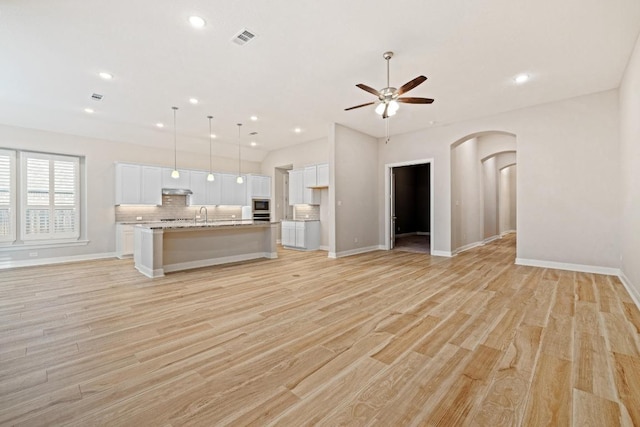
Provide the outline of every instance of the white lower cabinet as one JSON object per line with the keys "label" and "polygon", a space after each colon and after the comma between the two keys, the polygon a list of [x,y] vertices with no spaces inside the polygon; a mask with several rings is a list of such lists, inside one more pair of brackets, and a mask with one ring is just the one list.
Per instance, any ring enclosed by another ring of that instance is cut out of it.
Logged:
{"label": "white lower cabinet", "polygon": [[133,256],[134,248],[134,225],[128,224],[116,224],[116,256],[121,259],[127,257]]}
{"label": "white lower cabinet", "polygon": [[315,250],[319,248],[320,244],[320,221],[282,221],[281,226],[281,244],[285,247],[309,250]]}

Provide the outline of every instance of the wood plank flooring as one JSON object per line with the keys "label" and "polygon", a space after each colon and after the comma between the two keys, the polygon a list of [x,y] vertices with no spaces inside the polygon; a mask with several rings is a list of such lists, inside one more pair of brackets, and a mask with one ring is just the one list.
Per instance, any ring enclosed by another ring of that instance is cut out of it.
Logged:
{"label": "wood plank flooring", "polygon": [[302,425],[577,426],[640,426],[640,312],[616,277],[515,266],[515,235],[500,240],[449,259],[405,252],[381,251],[335,260],[327,259],[325,252],[280,251],[278,260],[263,260],[175,273],[154,281],[136,273],[130,260],[106,260],[0,271],[0,425],[54,426],[127,425],[135,426]]}

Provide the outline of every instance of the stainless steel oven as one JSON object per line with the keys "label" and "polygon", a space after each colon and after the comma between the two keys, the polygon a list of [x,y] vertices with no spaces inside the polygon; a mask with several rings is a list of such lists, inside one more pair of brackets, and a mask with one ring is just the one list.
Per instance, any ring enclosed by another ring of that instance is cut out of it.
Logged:
{"label": "stainless steel oven", "polygon": [[270,199],[252,199],[252,213],[254,221],[270,221]]}

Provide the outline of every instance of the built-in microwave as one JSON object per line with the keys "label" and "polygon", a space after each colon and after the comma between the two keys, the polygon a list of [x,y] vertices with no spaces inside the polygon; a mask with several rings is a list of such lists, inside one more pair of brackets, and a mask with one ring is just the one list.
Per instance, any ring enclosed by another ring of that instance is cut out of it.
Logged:
{"label": "built-in microwave", "polygon": [[270,200],[268,199],[253,199],[252,202],[252,210],[254,214],[259,213],[270,213]]}

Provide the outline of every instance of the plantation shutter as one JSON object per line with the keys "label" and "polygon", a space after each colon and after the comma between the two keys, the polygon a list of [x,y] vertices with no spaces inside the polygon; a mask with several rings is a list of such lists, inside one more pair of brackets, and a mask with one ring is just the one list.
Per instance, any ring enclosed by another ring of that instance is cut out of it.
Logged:
{"label": "plantation shutter", "polygon": [[7,150],[0,150],[0,242],[14,242],[16,237],[15,226],[16,199],[15,194],[15,152]]}
{"label": "plantation shutter", "polygon": [[79,158],[71,157],[33,153],[23,153],[23,183],[26,190],[23,194],[25,200],[23,224],[23,240],[63,239],[79,237],[79,203],[78,199],[79,177]]}

